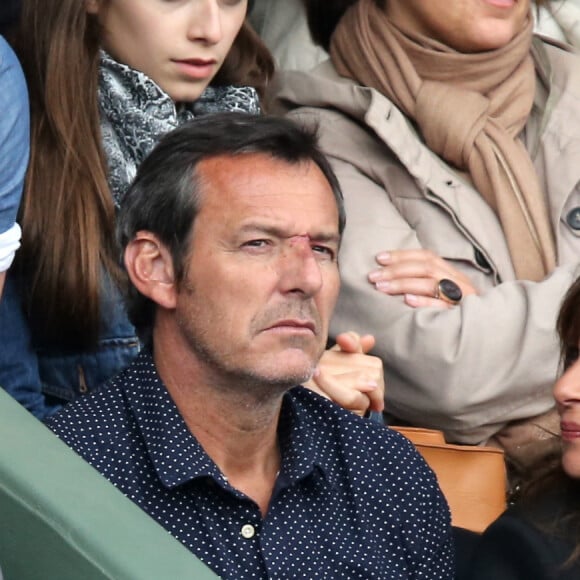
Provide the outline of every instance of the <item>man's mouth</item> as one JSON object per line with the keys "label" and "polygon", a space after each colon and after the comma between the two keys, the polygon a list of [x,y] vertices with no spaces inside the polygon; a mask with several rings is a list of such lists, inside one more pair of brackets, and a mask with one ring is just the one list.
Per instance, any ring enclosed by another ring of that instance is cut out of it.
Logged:
{"label": "man's mouth", "polygon": [[312,334],[316,334],[316,326],[313,322],[308,320],[290,319],[285,319],[276,322],[265,329],[267,331],[282,331],[286,330],[290,332],[294,331],[297,332],[304,331]]}

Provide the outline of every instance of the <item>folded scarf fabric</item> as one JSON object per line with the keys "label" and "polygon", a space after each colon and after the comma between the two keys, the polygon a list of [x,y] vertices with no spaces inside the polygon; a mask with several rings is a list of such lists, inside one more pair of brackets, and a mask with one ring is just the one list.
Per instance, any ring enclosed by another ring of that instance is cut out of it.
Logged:
{"label": "folded scarf fabric", "polygon": [[548,214],[547,204],[531,159],[519,136],[525,125],[533,105],[535,89],[535,70],[531,54],[532,20],[505,46],[495,50],[477,53],[461,53],[431,38],[397,29],[373,0],[360,0],[345,13],[337,27],[331,40],[331,56],[338,73],[384,94],[416,124],[429,148],[459,170],[467,173],[473,185],[497,214],[505,234],[516,274],[519,279],[539,281],[555,268],[556,256],[554,237]]}

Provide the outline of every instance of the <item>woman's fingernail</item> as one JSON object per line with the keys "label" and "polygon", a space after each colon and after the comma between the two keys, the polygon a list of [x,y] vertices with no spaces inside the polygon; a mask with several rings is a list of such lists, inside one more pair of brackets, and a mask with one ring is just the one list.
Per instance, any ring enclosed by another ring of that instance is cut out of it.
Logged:
{"label": "woman's fingernail", "polygon": [[417,296],[412,294],[406,294],[405,297],[405,301],[408,305],[413,306],[417,306],[419,302]]}
{"label": "woman's fingernail", "polygon": [[384,292],[388,292],[392,287],[390,282],[386,281],[379,281],[375,283],[375,288],[380,291]]}
{"label": "woman's fingernail", "polygon": [[376,259],[379,263],[384,264],[389,263],[391,259],[391,254],[388,252],[380,252],[376,257]]}
{"label": "woman's fingernail", "polygon": [[369,280],[372,282],[376,282],[380,279],[382,272],[380,271],[374,271],[369,274]]}

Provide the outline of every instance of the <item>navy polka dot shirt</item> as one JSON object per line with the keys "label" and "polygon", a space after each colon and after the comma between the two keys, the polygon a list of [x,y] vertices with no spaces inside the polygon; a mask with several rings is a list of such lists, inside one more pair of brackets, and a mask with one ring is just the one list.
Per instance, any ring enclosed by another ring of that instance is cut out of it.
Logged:
{"label": "navy polka dot shirt", "polygon": [[407,440],[383,426],[359,418],[300,386],[285,395],[278,432],[283,460],[266,519],[252,500],[233,488],[191,434],[156,371],[151,354],[143,351],[132,365],[100,391],[73,402],[47,421],[48,427],[223,578],[240,579],[260,578],[397,579],[452,579],[454,572],[449,509],[429,468]]}

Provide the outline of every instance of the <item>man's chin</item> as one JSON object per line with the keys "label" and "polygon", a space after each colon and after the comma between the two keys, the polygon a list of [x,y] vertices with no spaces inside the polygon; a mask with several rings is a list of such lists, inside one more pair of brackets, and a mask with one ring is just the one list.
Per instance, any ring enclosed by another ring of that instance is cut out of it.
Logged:
{"label": "man's chin", "polygon": [[307,382],[311,378],[318,363],[319,357],[308,355],[302,351],[295,352],[291,350],[274,357],[266,364],[262,368],[260,373],[265,380],[281,385],[286,385],[290,387]]}
{"label": "man's chin", "polygon": [[308,382],[312,378],[315,368],[311,366],[307,368],[283,369],[272,370],[273,372],[264,375],[264,379],[272,383],[289,388]]}

